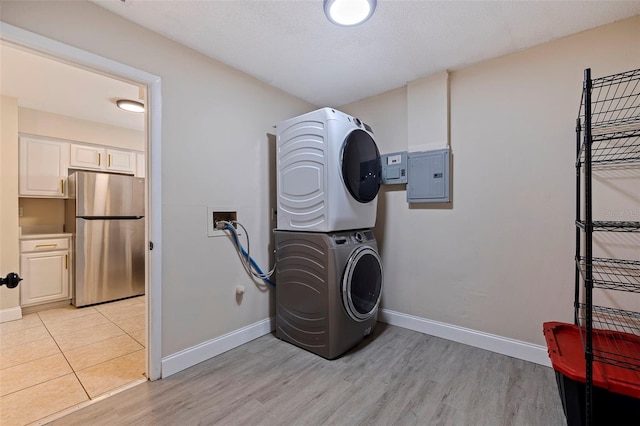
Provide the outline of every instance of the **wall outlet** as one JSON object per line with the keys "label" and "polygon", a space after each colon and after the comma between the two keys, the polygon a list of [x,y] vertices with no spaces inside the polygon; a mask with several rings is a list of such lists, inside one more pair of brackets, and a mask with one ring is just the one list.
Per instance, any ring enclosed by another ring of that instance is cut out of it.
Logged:
{"label": "wall outlet", "polygon": [[[215,223],[218,221],[237,221],[237,209],[231,208],[212,207],[208,206],[207,209],[207,233],[208,237],[223,236],[229,235],[229,231],[215,229]],[[234,228],[238,228],[234,224]]]}

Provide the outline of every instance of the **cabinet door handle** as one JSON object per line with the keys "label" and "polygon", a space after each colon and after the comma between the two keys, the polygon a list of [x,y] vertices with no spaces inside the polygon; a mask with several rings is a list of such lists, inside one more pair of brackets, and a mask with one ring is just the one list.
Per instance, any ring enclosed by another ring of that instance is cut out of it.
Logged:
{"label": "cabinet door handle", "polygon": [[68,269],[68,254],[65,254],[65,269]]}
{"label": "cabinet door handle", "polygon": [[111,154],[108,154],[108,167],[111,167]]}
{"label": "cabinet door handle", "polygon": [[57,247],[57,244],[38,244],[34,247],[37,249],[38,248],[53,247]]}
{"label": "cabinet door handle", "polygon": [[64,194],[64,179],[61,179],[60,181],[61,183],[61,187],[60,185],[61,190],[61,194]]}
{"label": "cabinet door handle", "polygon": [[98,166],[102,165],[101,164],[101,153],[98,153]]}

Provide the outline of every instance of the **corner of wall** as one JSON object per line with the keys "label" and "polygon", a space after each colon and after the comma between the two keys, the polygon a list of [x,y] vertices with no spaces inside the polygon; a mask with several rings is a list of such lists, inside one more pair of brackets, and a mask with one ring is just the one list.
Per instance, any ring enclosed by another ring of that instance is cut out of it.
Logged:
{"label": "corner of wall", "polygon": [[407,85],[408,151],[422,151],[446,148],[450,144],[449,127],[450,106],[449,85],[449,71],[443,71],[418,80],[411,81]]}
{"label": "corner of wall", "polygon": [[[17,99],[2,95],[0,105],[0,171],[1,175],[0,184],[0,275],[4,276],[7,272],[19,272],[18,197],[18,114]],[[0,290],[0,322],[22,318],[19,303],[19,286],[11,290],[3,286]]]}

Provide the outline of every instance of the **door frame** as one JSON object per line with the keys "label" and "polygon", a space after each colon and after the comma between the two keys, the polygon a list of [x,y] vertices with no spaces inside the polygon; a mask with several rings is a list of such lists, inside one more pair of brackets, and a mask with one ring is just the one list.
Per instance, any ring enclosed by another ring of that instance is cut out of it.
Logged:
{"label": "door frame", "polygon": [[146,139],[146,188],[145,205],[147,216],[145,236],[146,244],[153,241],[153,249],[146,251],[145,286],[147,298],[146,308],[147,326],[147,377],[151,380],[162,378],[161,365],[161,313],[162,303],[161,261],[162,257],[161,230],[161,83],[160,77],[124,64],[57,41],[0,21],[0,40],[5,41],[80,67],[92,72],[101,73],[147,87]]}

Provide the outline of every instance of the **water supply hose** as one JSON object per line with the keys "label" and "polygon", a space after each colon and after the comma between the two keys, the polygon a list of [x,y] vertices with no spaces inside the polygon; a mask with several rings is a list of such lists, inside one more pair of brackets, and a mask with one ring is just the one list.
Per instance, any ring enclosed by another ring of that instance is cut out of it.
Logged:
{"label": "water supply hose", "polygon": [[232,222],[223,222],[224,225],[222,229],[230,232],[235,246],[241,258],[244,267],[251,275],[261,280],[266,284],[272,287],[275,287],[275,283],[269,279],[275,270],[275,264],[273,269],[265,274],[255,260],[250,256],[249,251],[244,249],[238,238],[237,231],[232,224],[237,224],[244,230],[247,237],[247,248],[249,248],[249,237],[246,229],[243,225],[236,221]]}

